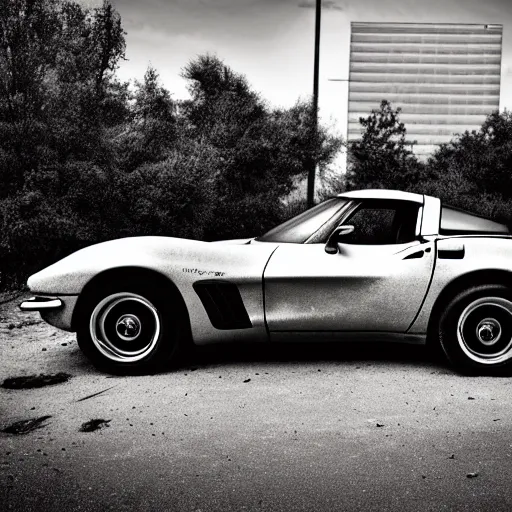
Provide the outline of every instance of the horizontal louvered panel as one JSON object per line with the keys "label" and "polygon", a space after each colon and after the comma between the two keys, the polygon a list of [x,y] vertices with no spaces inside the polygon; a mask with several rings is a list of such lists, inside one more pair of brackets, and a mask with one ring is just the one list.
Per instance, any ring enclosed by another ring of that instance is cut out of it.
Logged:
{"label": "horizontal louvered panel", "polygon": [[407,127],[407,139],[416,141],[422,146],[414,148],[415,152],[432,152],[437,144],[450,142],[459,132],[478,130],[489,114],[498,109],[501,77],[501,63],[502,25],[465,24],[385,23],[352,23],[348,118],[349,140],[355,136],[360,137],[363,129],[358,119],[368,117],[372,110],[378,110],[382,100],[389,100],[394,108],[401,107],[400,119]]}
{"label": "horizontal louvered panel", "polygon": [[428,54],[466,54],[470,53],[487,54],[496,54],[501,55],[501,42],[491,43],[480,43],[470,44],[464,41],[447,44],[441,46],[435,43],[413,43],[405,44],[383,43],[376,44],[372,42],[353,43],[350,50],[354,53],[373,53],[377,52],[382,53],[403,53],[401,52]]}
{"label": "horizontal louvered panel", "polygon": [[487,24],[467,24],[463,25],[457,24],[428,24],[422,23],[418,24],[414,23],[366,23],[352,22],[352,33],[378,34],[383,33],[429,33],[444,34],[446,33],[464,35],[471,34],[480,34],[497,33],[501,34],[503,29],[503,25]]}
{"label": "horizontal louvered panel", "polygon": [[378,109],[382,100],[388,100],[394,105],[399,103],[404,106],[408,104],[455,106],[473,105],[485,108],[499,107],[499,95],[489,95],[485,96],[481,95],[457,94],[448,94],[441,92],[437,94],[392,93],[388,92],[384,93],[380,92],[363,92],[351,91],[349,97],[350,104],[358,102],[377,105]]}
{"label": "horizontal louvered panel", "polygon": [[[461,115],[486,115],[495,110],[494,106],[486,105],[451,105],[435,104],[431,105],[415,104],[404,104],[398,100],[391,103],[394,108],[400,107],[401,111],[400,117],[406,114],[420,114]],[[379,110],[380,106],[380,102],[372,102],[350,101],[349,106],[349,113],[359,113],[363,112],[368,113],[374,110]]]}
{"label": "horizontal louvered panel", "polygon": [[[486,114],[472,115],[452,115],[430,114],[409,114],[402,112],[399,117],[400,121],[408,125],[411,123],[417,124],[434,125],[451,125],[462,124],[481,125],[485,120],[487,116]],[[349,122],[358,122],[361,117],[366,118],[370,114],[366,112],[353,112],[348,115]]]}
{"label": "horizontal louvered panel", "polygon": [[[367,34],[353,33],[351,41],[355,43],[361,42],[384,43],[406,44],[415,43],[435,43],[441,45],[448,44],[452,44],[457,41],[462,41],[461,36],[457,34],[420,34],[416,33],[400,34]],[[472,43],[472,44],[481,43],[487,44],[491,43],[500,43],[502,39],[502,34],[469,34],[464,36],[463,42]]]}
{"label": "horizontal louvered panel", "polygon": [[351,63],[380,64],[421,64],[450,65],[454,64],[459,65],[501,65],[501,54],[494,55],[478,54],[432,54],[410,53],[365,53],[353,52],[351,58]]}
{"label": "horizontal louvered panel", "polygon": [[[440,125],[423,124],[425,125],[405,123],[405,125],[407,132],[407,139],[412,140],[416,139],[416,135],[426,135],[430,134],[434,136],[447,136],[465,132],[466,131],[479,130],[481,124],[464,124],[448,125],[444,126]],[[360,134],[365,130],[361,125],[350,122],[349,125],[349,134]]]}
{"label": "horizontal louvered panel", "polygon": [[350,66],[350,72],[360,72],[390,74],[412,74],[427,75],[431,74],[436,75],[494,75],[499,77],[501,67],[500,64],[468,64],[446,63],[431,64],[423,63],[406,63],[408,62],[392,63],[358,62],[353,62]]}
{"label": "horizontal louvered panel", "polygon": [[[421,135],[417,135],[413,137],[407,136],[409,149],[417,145],[436,145],[448,143],[457,138],[457,134],[447,135],[434,135],[425,134]],[[360,140],[360,135],[356,132],[349,132],[348,141],[351,142],[355,141]]]}
{"label": "horizontal louvered panel", "polygon": [[423,83],[428,84],[432,83],[443,84],[480,84],[485,85],[500,84],[500,77],[492,75],[469,75],[421,74],[409,74],[369,72],[351,72],[350,77],[350,81],[357,81],[387,83],[391,82],[400,83]]}
{"label": "horizontal louvered panel", "polygon": [[429,156],[436,152],[435,151],[439,149],[439,143],[437,144],[431,144],[430,141],[428,143],[420,144],[415,144],[411,147],[407,148],[409,149],[413,149],[411,150],[417,155],[424,155]]}
{"label": "horizontal louvered panel", "polygon": [[378,82],[366,82],[355,80],[351,80],[350,85],[350,92],[354,91],[361,92],[374,92],[378,91],[382,93],[390,92],[408,94],[412,93],[435,94],[447,94],[462,95],[466,94],[473,95],[497,95],[500,91],[500,84],[439,84],[435,83],[425,84],[409,84]]}

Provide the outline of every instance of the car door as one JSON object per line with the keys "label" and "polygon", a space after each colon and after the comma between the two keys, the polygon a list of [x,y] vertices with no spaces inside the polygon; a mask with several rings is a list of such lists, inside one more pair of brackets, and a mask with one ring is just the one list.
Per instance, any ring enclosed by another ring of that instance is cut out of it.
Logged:
{"label": "car door", "polygon": [[264,272],[266,322],[271,332],[309,331],[334,331],[406,332],[416,316],[427,292],[433,270],[435,254],[433,243],[418,240],[420,205],[407,205],[404,209],[404,202],[391,202],[364,203],[341,223],[355,225],[354,233],[339,240],[336,254],[327,254],[324,243],[300,244],[281,244],[273,254]]}

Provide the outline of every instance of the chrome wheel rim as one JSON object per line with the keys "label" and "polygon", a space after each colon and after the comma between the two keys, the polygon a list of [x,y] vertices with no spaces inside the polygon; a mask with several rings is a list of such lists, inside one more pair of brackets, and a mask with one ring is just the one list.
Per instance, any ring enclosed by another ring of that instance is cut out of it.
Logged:
{"label": "chrome wheel rim", "polygon": [[105,297],[94,309],[90,317],[89,328],[92,341],[101,354],[115,362],[131,363],[139,361],[151,353],[159,339],[161,328],[160,318],[157,310],[149,300],[137,294],[129,292],[120,292]]}
{"label": "chrome wheel rim", "polygon": [[512,301],[499,297],[485,297],[476,300],[469,304],[460,315],[457,327],[457,334],[459,346],[468,358],[477,363],[490,365],[499,364],[512,358]]}

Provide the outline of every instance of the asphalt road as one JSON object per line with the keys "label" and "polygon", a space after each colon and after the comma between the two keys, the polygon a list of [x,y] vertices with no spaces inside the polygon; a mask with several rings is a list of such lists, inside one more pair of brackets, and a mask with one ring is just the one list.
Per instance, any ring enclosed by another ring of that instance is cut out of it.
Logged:
{"label": "asphalt road", "polygon": [[[73,335],[62,333],[38,321],[38,315],[18,315],[15,301],[0,306],[0,383],[13,376],[67,372],[73,376],[65,383],[34,389],[0,389],[0,429],[21,420],[50,416],[39,428],[22,436],[0,432],[0,510],[39,511],[53,510],[250,511],[335,511],[512,510],[512,398],[510,378],[461,377],[446,364],[431,361],[422,347],[371,344],[357,345],[295,345],[246,347],[226,346],[200,352],[186,365],[170,373],[139,377],[114,377],[97,372],[81,355]],[[93,419],[108,420],[107,426],[92,432],[79,432],[83,423]]]}

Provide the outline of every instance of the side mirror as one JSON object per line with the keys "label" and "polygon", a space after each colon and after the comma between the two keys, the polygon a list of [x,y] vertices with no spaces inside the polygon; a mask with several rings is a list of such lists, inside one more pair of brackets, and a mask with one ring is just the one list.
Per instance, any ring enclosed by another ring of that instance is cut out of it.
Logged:
{"label": "side mirror", "polygon": [[338,242],[341,237],[351,234],[355,230],[354,226],[350,225],[343,225],[337,227],[332,233],[329,238],[325,246],[325,252],[329,254],[338,254]]}

